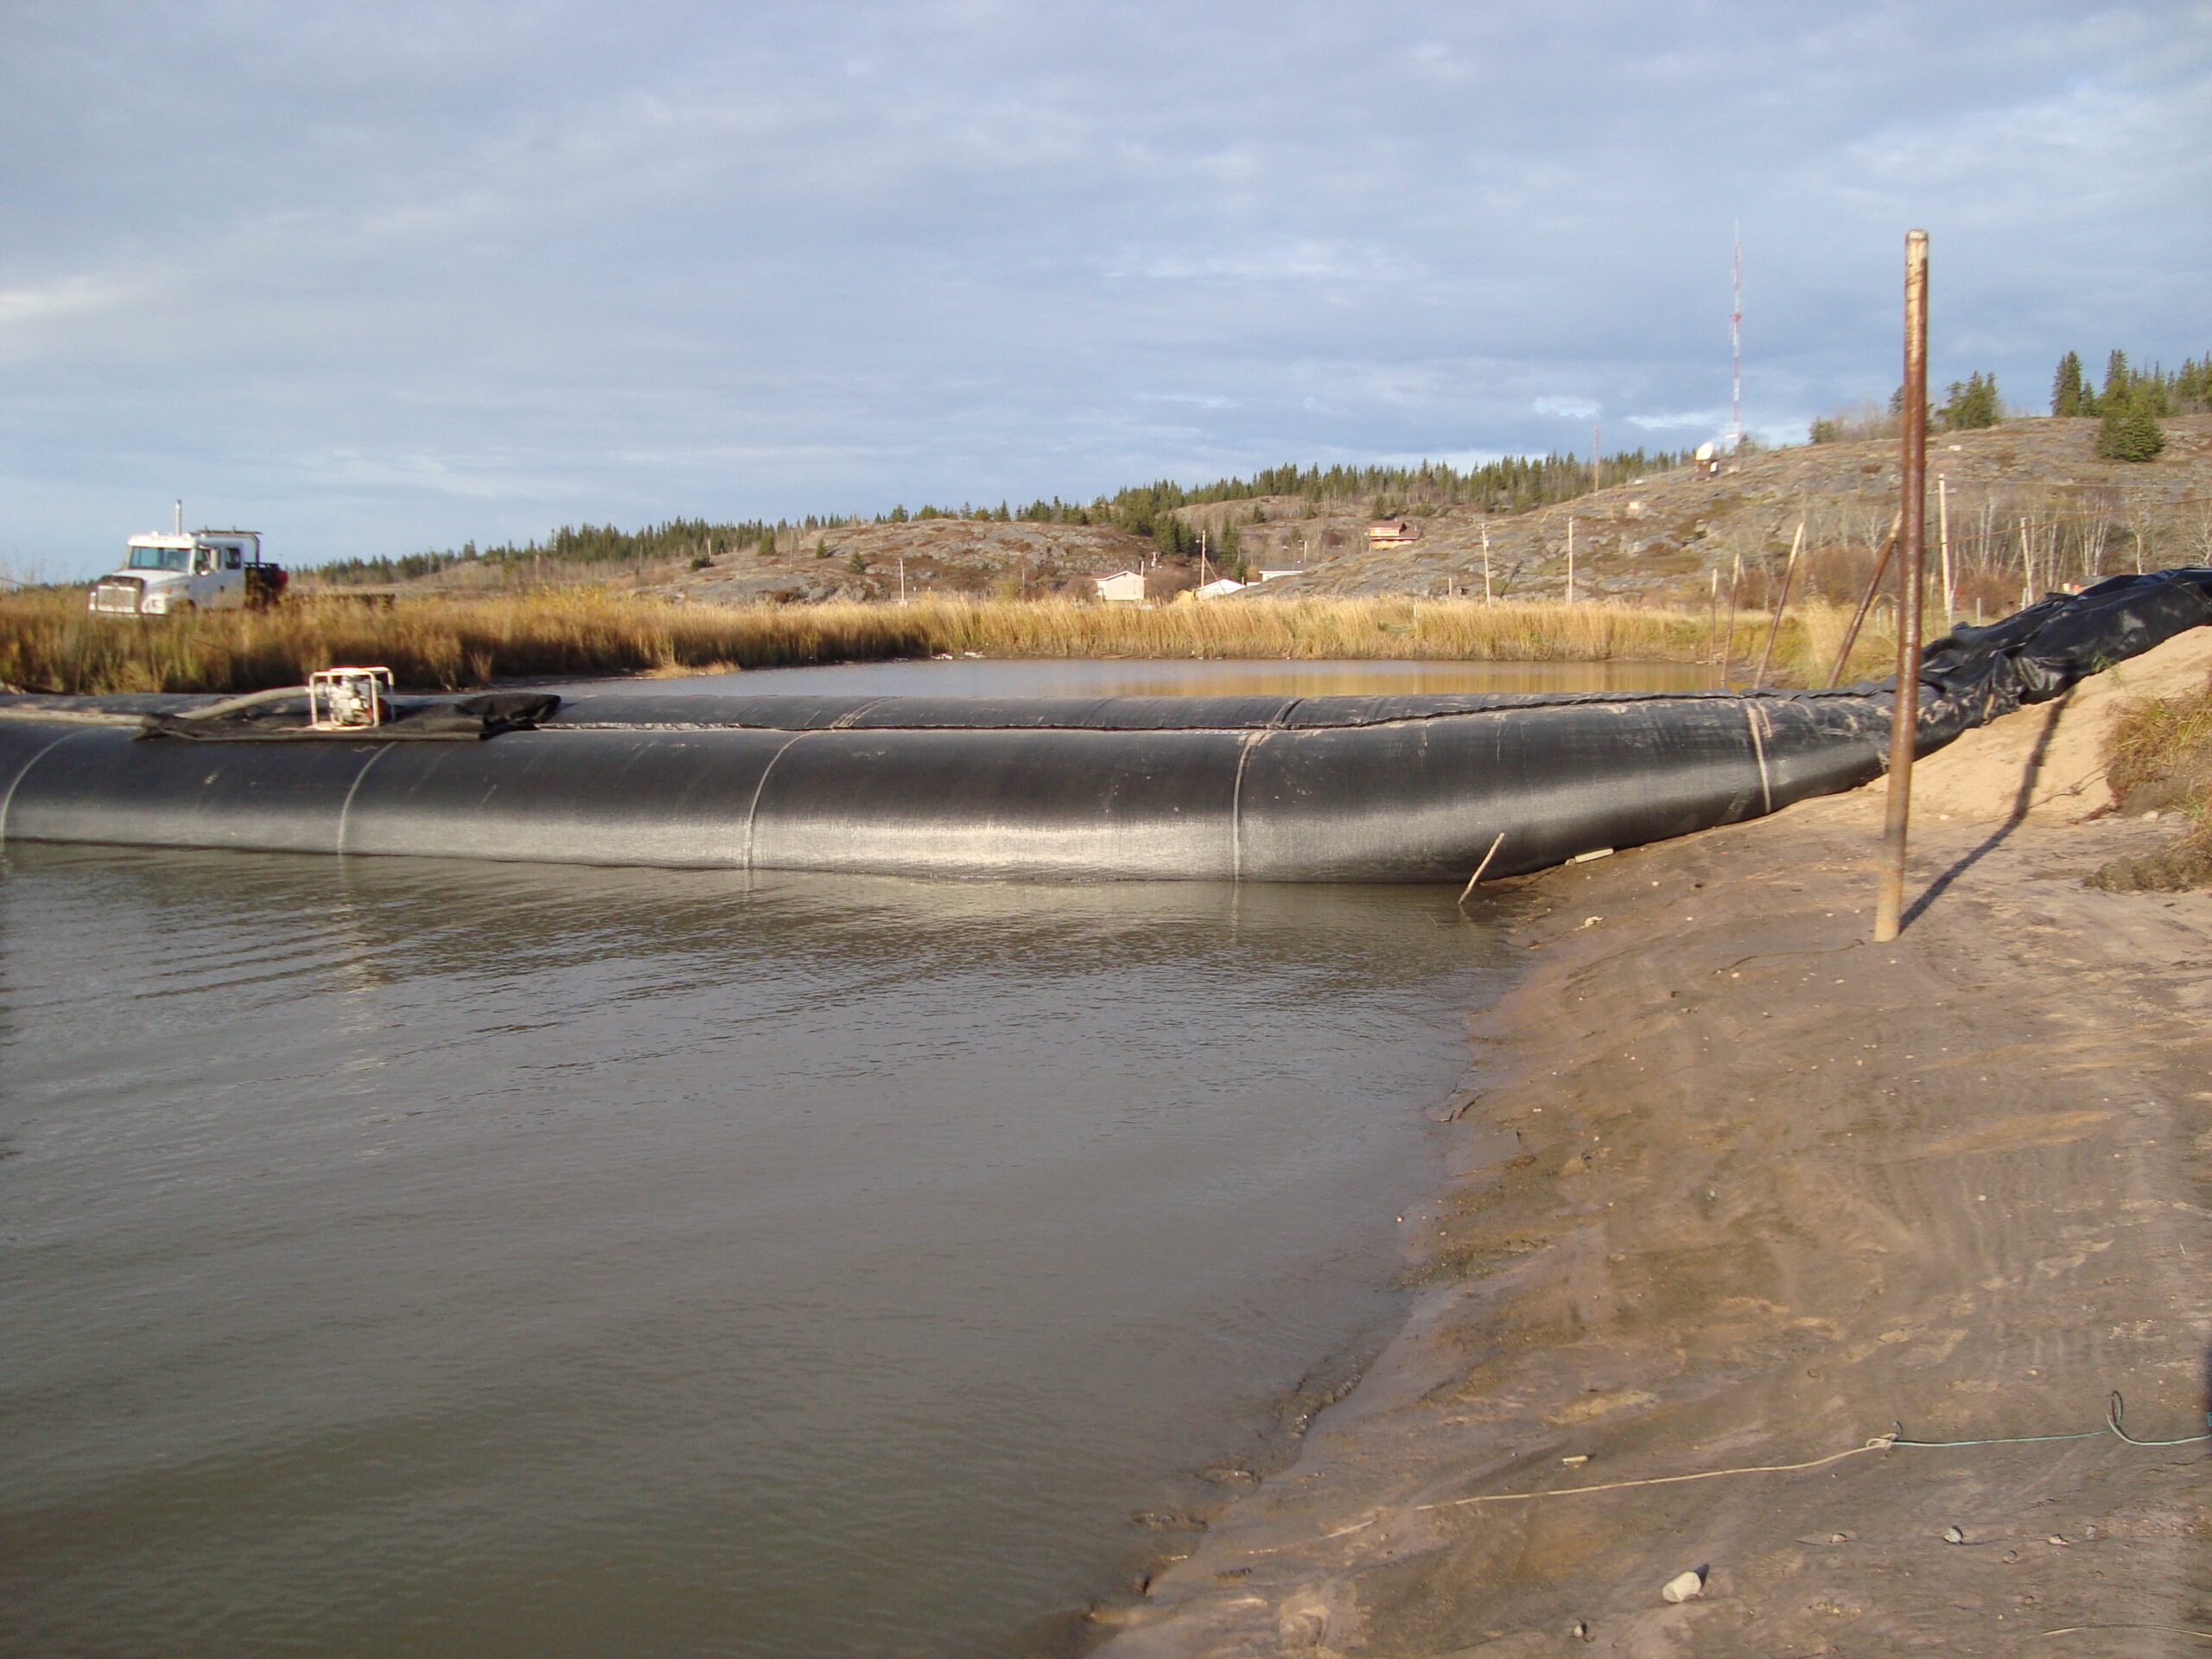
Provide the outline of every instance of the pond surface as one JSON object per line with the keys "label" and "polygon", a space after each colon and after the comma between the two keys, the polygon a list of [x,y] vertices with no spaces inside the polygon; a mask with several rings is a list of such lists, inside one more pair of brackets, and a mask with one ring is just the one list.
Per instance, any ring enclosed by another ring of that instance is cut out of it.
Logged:
{"label": "pond surface", "polygon": [[1425,1106],[1465,1068],[1464,1014],[1503,983],[1498,944],[1436,889],[938,885],[843,879],[16,847],[0,865],[0,1653],[193,1656],[944,1656],[1037,1651],[1158,1541],[1128,1516],[1220,1497],[1192,1471],[1257,1456],[1274,1405],[1311,1370],[1376,1344],[1395,1319],[1396,1215],[1436,1182]]}
{"label": "pond surface", "polygon": [[595,694],[634,690],[664,696],[672,692],[969,696],[1378,695],[1429,693],[1700,690],[1713,683],[1712,665],[1661,663],[1516,663],[1402,661],[962,659],[830,664],[673,678],[592,683]]}

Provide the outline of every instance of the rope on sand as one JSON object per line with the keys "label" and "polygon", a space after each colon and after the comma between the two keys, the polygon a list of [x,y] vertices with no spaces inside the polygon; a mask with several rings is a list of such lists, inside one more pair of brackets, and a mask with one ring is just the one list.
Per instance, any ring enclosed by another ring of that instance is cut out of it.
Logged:
{"label": "rope on sand", "polygon": [[2161,1624],[2101,1624],[2056,1629],[2037,1633],[2039,1638],[2094,1631],[2145,1631],[2179,1634],[2202,1640],[2212,1640],[2212,1631],[2203,1631],[2187,1627],[2169,1626]]}
{"label": "rope on sand", "polygon": [[[2129,1434],[2124,1427],[2125,1396],[2117,1389],[2109,1394],[2106,1424],[2100,1428],[2072,1433],[1935,1442],[1910,1440],[1904,1436],[1902,1425],[1894,1425],[1893,1444],[1926,1447],[1955,1447],[2094,1439],[2109,1433],[2131,1445],[2145,1447],[2164,1447],[2212,1440],[2212,1433],[2168,1440],[2144,1440]],[[2209,1427],[2212,1427],[2212,1410],[2205,1414]]]}
{"label": "rope on sand", "polygon": [[1899,1442],[1894,1435],[1880,1435],[1857,1446],[1805,1462],[1781,1465],[1745,1466],[1529,1492],[1479,1495],[1414,1505],[1415,1512],[1434,1510],[1484,1503],[1514,1502],[1693,1482],[1742,1475],[1802,1471],[1821,1467],[1872,1452],[1885,1451]]}
{"label": "rope on sand", "polygon": [[[1518,1502],[1684,1484],[1740,1476],[1808,1471],[1869,1453],[1900,1448],[1939,1449],[2073,1441],[2097,1439],[2110,1434],[2132,1446],[2148,1448],[2167,1447],[2212,1441],[2212,1410],[2206,1413],[2208,1433],[2167,1440],[2142,1440],[2130,1434],[2124,1427],[2125,1398],[2118,1389],[2109,1394],[2105,1424],[2092,1430],[2066,1433],[1932,1441],[1907,1438],[1901,1424],[1861,1445],[1806,1461],[1777,1465],[1747,1465],[1526,1492],[1482,1494],[1414,1505],[1414,1514],[1483,1504]],[[1332,1541],[1372,1528],[1385,1517],[1375,1515],[1312,1539],[1240,1552],[1248,1554],[1268,1554]],[[2043,1633],[2058,1635],[2098,1627],[2084,1626]]]}
{"label": "rope on sand", "polygon": [[[1491,1503],[1511,1502],[1685,1483],[1741,1475],[1794,1472],[1815,1469],[1870,1452],[1899,1447],[1933,1449],[2042,1443],[2097,1439],[2109,1433],[2131,1445],[2144,1447],[2164,1447],[2212,1441],[2212,1432],[2170,1440],[2145,1440],[2129,1434],[2124,1426],[2125,1397],[2115,1389],[2109,1394],[2106,1422],[2098,1428],[2077,1433],[1941,1441],[1921,1440],[1906,1437],[1902,1424],[1894,1425],[1891,1433],[1872,1438],[1862,1445],[1808,1461],[1792,1464],[1745,1466],[1530,1492],[1479,1495],[1414,1506],[1418,1512]],[[2208,1429],[2212,1431],[2212,1412],[2206,1413]]]}

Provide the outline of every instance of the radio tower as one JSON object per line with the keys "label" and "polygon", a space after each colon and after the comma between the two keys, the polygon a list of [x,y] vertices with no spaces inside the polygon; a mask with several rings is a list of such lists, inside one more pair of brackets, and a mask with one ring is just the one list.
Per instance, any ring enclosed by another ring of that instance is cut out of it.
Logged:
{"label": "radio tower", "polygon": [[1745,437],[1741,417],[1741,340],[1742,300],[1740,221],[1736,222],[1734,229],[1732,270],[1732,307],[1731,315],[1732,367],[1732,410],[1731,451],[1740,455]]}

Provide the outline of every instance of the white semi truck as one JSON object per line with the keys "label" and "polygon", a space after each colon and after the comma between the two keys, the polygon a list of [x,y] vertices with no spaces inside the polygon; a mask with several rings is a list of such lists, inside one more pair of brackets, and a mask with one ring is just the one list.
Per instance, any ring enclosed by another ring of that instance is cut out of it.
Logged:
{"label": "white semi truck", "polygon": [[124,566],[99,580],[90,593],[88,609],[100,614],[146,616],[175,614],[197,609],[220,609],[272,606],[281,599],[289,578],[286,570],[262,560],[258,532],[233,530],[182,531],[180,508],[177,527],[168,533],[147,533],[129,538]]}

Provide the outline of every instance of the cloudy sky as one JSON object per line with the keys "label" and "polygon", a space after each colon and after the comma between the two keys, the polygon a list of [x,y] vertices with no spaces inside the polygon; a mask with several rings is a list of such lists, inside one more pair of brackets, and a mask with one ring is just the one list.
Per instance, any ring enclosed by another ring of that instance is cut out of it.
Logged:
{"label": "cloudy sky", "polygon": [[1743,226],[1746,425],[1775,438],[1895,384],[1900,238],[1915,224],[1934,236],[1936,379],[1993,369],[2009,398],[2040,407],[2061,350],[2178,359],[2212,349],[2212,4],[2005,0],[1791,6],[1607,0],[1001,3],[995,0],[574,3],[436,0],[0,0],[0,565],[87,574],[182,495],[191,520],[258,526],[289,562],[537,536],[562,523],[880,511],[898,502],[1077,498],[1158,475],[1192,481],[1279,461],[1478,456],[1567,447],[1694,444],[1726,427],[1731,224]]}

